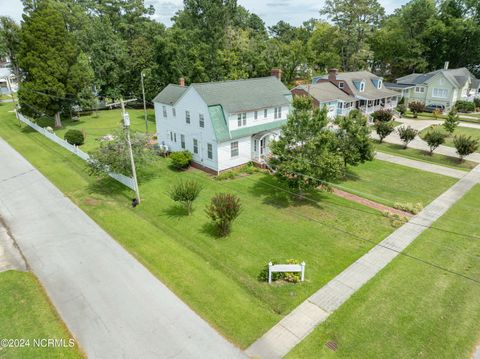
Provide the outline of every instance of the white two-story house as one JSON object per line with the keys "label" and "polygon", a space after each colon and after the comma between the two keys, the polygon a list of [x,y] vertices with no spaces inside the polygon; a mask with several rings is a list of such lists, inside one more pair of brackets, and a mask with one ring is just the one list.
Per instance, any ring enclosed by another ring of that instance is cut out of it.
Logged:
{"label": "white two-story house", "polygon": [[158,143],[167,147],[171,152],[186,150],[192,153],[194,165],[209,171],[216,173],[251,162],[263,163],[269,152],[268,143],[279,135],[281,127],[285,123],[290,110],[291,100],[290,90],[280,81],[281,71],[275,68],[270,77],[241,80],[191,84],[186,87],[182,78],[179,85],[170,84],[157,95],[154,100]]}

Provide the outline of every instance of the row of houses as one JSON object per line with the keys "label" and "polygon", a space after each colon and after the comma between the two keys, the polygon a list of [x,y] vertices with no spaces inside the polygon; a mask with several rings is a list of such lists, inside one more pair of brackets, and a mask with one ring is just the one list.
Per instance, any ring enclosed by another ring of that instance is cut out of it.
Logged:
{"label": "row of houses", "polygon": [[[394,109],[403,96],[407,101],[420,100],[428,104],[432,103],[437,99],[447,107],[453,105],[456,100],[465,98],[480,91],[480,82],[465,69],[450,70],[446,69],[427,74],[414,74],[398,79],[395,84],[385,84],[383,78],[366,71],[340,73],[335,69],[330,69],[327,75],[314,77],[311,84],[297,86],[290,91],[281,81],[281,69],[273,69],[270,77],[240,80],[190,84],[186,87],[184,79],[180,79],[178,84],[170,84],[157,95],[154,100],[158,143],[171,151],[187,150],[192,153],[194,164],[212,173],[216,173],[251,162],[262,164],[269,155],[269,142],[278,137],[291,109],[292,96],[310,96],[315,107],[327,108],[329,118],[333,119],[338,116],[346,116],[352,109],[357,109],[368,116],[379,109]],[[423,87],[423,97],[416,90]]]}

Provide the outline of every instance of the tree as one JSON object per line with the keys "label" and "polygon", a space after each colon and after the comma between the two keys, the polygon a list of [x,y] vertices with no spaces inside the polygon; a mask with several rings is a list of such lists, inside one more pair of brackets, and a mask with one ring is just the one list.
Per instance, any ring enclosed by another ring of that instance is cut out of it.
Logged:
{"label": "tree", "polygon": [[395,127],[394,123],[390,121],[389,122],[377,121],[374,126],[377,134],[379,137],[380,143],[382,143],[384,139],[388,136],[394,131]]}
{"label": "tree", "polygon": [[[99,176],[105,175],[109,172],[119,173],[128,176],[133,176],[132,172],[127,140],[123,131],[119,130],[110,138],[101,139],[99,148],[94,151],[89,153],[90,157],[88,164],[89,174]],[[136,167],[139,171],[148,164],[152,157],[152,148],[149,142],[149,138],[143,134],[139,133],[134,133],[131,137],[131,145]]]}
{"label": "tree", "polygon": [[397,132],[400,138],[404,143],[405,144],[404,148],[406,149],[409,143],[414,140],[418,133],[418,130],[415,129],[410,126],[404,127],[406,126],[402,126],[397,129]]}
{"label": "tree", "polygon": [[425,105],[423,102],[417,101],[412,101],[408,103],[408,107],[413,114],[413,118],[417,118],[418,117],[418,113],[424,112],[425,110]]}
{"label": "tree", "polygon": [[459,135],[454,137],[454,145],[460,158],[461,163],[462,162],[464,161],[464,157],[469,155],[473,153],[478,150],[479,144],[479,140],[470,136],[463,135]]}
{"label": "tree", "polygon": [[437,128],[431,128],[424,136],[423,138],[427,143],[430,149],[430,155],[433,155],[433,151],[437,148],[444,143],[447,135],[439,129]]}
{"label": "tree", "polygon": [[338,129],[336,133],[338,142],[338,149],[343,159],[345,170],[348,165],[355,166],[366,161],[372,161],[374,158],[374,151],[373,146],[369,137],[370,131],[367,123],[367,119],[357,110],[352,110],[347,117],[338,117],[335,122],[338,127]]}
{"label": "tree", "polygon": [[20,75],[18,67],[18,61],[17,54],[19,49],[20,37],[20,26],[12,19],[8,17],[2,16],[0,19],[0,57],[5,56],[9,58],[11,63],[12,69],[18,80],[20,80]]}
{"label": "tree", "polygon": [[279,139],[271,143],[271,157],[269,161],[269,166],[274,169],[276,177],[287,184],[291,189],[301,192],[314,189],[321,185],[338,179],[343,171],[343,158],[337,151],[337,142],[336,135],[327,128],[328,121],[326,109],[313,109],[311,99],[307,97],[295,97],[293,103],[293,109],[283,127]]}
{"label": "tree", "polygon": [[22,29],[19,56],[19,65],[25,76],[18,93],[20,105],[24,113],[34,116],[45,114],[51,116],[55,116],[55,127],[62,127],[60,113],[70,113],[70,109],[79,101],[79,94],[85,92],[92,84],[91,70],[88,62],[79,49],[72,34],[68,32],[69,27],[65,20],[65,15],[58,9],[56,0],[45,0],[39,2],[36,8],[29,15],[24,17],[24,21]]}
{"label": "tree", "polygon": [[372,56],[367,42],[372,33],[379,25],[381,20],[385,13],[384,9],[377,0],[326,0],[324,8],[319,12],[323,15],[327,15],[337,26],[342,35],[341,44],[342,67],[346,71],[354,71],[365,67]]}
{"label": "tree", "polygon": [[206,207],[205,211],[207,215],[215,224],[219,232],[220,236],[225,236],[229,234],[231,230],[231,226],[233,221],[239,216],[241,209],[240,199],[236,196],[232,194],[222,193],[218,193],[211,199],[211,203]]}
{"label": "tree", "polygon": [[169,196],[173,201],[182,203],[186,209],[189,216],[192,212],[192,207],[193,203],[200,193],[202,189],[201,185],[197,182],[192,180],[188,180],[186,181],[182,181],[172,186],[169,192]]}
{"label": "tree", "polygon": [[444,129],[451,135],[455,130],[459,124],[459,116],[456,111],[453,108],[448,114],[443,124]]}

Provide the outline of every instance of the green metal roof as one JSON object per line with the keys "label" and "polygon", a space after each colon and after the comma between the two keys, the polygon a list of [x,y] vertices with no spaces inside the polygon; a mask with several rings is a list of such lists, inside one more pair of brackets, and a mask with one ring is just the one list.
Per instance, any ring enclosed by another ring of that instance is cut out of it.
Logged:
{"label": "green metal roof", "polygon": [[229,132],[224,111],[222,105],[215,105],[213,106],[209,106],[209,112],[213,127],[216,139],[219,142],[223,142],[236,139],[253,135],[262,132],[281,128],[288,120],[280,120],[254,126],[246,127],[230,131]]}

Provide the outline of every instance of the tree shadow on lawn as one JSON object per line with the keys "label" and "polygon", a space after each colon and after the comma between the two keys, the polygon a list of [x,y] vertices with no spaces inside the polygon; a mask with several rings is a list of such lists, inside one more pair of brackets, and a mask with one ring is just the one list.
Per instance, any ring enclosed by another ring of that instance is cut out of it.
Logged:
{"label": "tree shadow on lawn", "polygon": [[263,203],[280,209],[284,208],[293,207],[311,206],[320,209],[323,207],[317,202],[320,202],[326,198],[326,195],[318,190],[309,191],[303,194],[304,195],[297,194],[273,176],[269,174],[265,174],[261,176],[249,190],[253,196],[261,198]]}
{"label": "tree shadow on lawn", "polygon": [[179,204],[175,204],[163,210],[163,214],[170,218],[175,218],[179,219],[181,218],[188,217],[189,215],[187,208],[185,208],[185,206]]}
{"label": "tree shadow on lawn", "polygon": [[129,197],[125,191],[132,191],[122,184],[112,178],[105,176],[106,177],[101,177],[92,182],[88,186],[88,191],[98,194],[107,196],[116,195],[121,195],[127,198],[131,197],[131,194]]}
{"label": "tree shadow on lawn", "polygon": [[213,222],[209,221],[203,224],[201,228],[200,232],[214,239],[221,240],[225,240],[229,238],[230,234],[223,236],[220,233],[217,226],[213,223]]}

